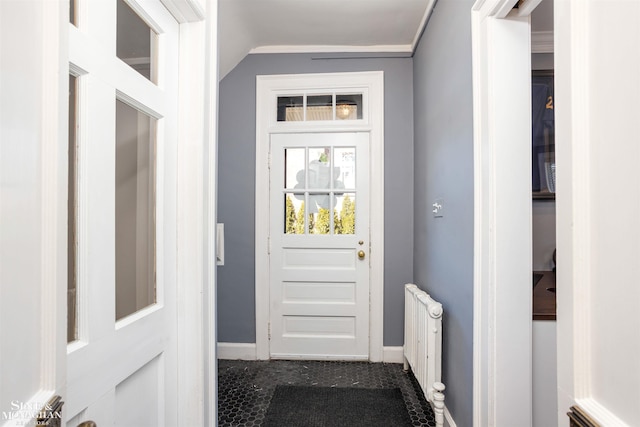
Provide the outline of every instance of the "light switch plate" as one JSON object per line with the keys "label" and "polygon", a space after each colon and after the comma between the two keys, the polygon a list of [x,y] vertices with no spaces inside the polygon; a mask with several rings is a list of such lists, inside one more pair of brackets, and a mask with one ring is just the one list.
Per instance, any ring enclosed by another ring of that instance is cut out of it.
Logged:
{"label": "light switch plate", "polygon": [[433,217],[436,218],[440,218],[444,216],[444,203],[443,199],[436,199],[432,205],[432,209]]}

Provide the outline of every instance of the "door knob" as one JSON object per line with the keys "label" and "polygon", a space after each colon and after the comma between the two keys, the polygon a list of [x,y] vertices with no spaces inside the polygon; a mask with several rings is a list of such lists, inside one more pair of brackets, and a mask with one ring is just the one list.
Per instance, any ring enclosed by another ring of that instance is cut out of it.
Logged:
{"label": "door knob", "polygon": [[78,427],[97,427],[97,424],[93,421],[85,421],[78,425]]}
{"label": "door knob", "polygon": [[365,252],[363,250],[359,250],[361,251],[358,251],[358,255],[359,259],[363,260],[365,257]]}

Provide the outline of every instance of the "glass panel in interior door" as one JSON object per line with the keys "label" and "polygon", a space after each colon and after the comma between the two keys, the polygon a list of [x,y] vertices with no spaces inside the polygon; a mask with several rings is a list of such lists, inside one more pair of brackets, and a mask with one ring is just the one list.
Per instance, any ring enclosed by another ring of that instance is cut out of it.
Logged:
{"label": "glass panel in interior door", "polygon": [[77,189],[77,141],[76,137],[78,104],[77,89],[77,85],[78,77],[69,74],[69,115],[68,132],[68,201],[67,266],[67,343],[74,341],[78,338],[77,331]]}
{"label": "glass panel in interior door", "polygon": [[152,82],[157,84],[157,34],[136,13],[124,0],[117,0],[117,7],[116,55],[136,71]]}
{"label": "glass panel in interior door", "polygon": [[76,5],[76,0],[70,0],[69,3],[70,10],[69,11],[69,22],[75,26],[77,26]]}
{"label": "glass panel in interior door", "polygon": [[155,211],[156,203],[156,119],[149,116],[118,100],[116,100],[116,113],[115,215],[116,285],[116,319],[120,319],[156,302],[155,272],[156,236]]}

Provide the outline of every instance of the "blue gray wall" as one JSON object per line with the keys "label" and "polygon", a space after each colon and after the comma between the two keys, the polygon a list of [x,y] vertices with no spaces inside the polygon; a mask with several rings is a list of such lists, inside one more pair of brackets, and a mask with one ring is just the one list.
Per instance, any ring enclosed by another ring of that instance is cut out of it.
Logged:
{"label": "blue gray wall", "polygon": [[[414,215],[415,240],[414,273],[415,283],[444,305],[443,346],[443,381],[446,386],[446,404],[458,426],[472,426],[473,346],[473,144],[471,10],[473,0],[438,0],[414,57],[415,172]],[[433,218],[430,207],[436,199],[443,199],[444,218]]]}
{"label": "blue gray wall", "polygon": [[340,54],[341,59],[328,59],[328,55],[287,54],[249,55],[221,81],[219,91],[219,114],[218,221],[225,223],[225,265],[218,268],[217,284],[218,342],[255,343],[254,239],[255,175],[255,101],[256,75],[365,71],[383,71],[385,88],[385,209],[384,346],[398,346],[403,344],[403,285],[412,281],[413,275],[413,203],[413,62],[411,58],[349,58]]}

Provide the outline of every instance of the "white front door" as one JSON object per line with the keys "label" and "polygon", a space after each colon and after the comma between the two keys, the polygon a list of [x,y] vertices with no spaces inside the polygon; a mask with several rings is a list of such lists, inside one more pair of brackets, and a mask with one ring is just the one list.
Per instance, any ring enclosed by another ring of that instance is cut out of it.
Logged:
{"label": "white front door", "polygon": [[140,426],[177,425],[176,400],[176,182],[178,63],[178,24],[159,1],[77,1],[76,26],[69,24],[69,58],[71,70],[71,117],[77,119],[71,126],[71,137],[70,180],[75,174],[75,188],[70,187],[70,228],[76,232],[69,244],[75,264],[70,270],[69,304],[71,308],[68,340],[66,413],[69,427],[89,419],[101,426]]}
{"label": "white front door", "polygon": [[348,133],[299,133],[271,135],[270,212],[270,332],[271,336],[270,353],[272,358],[304,358],[369,359],[369,132],[352,132]]}

